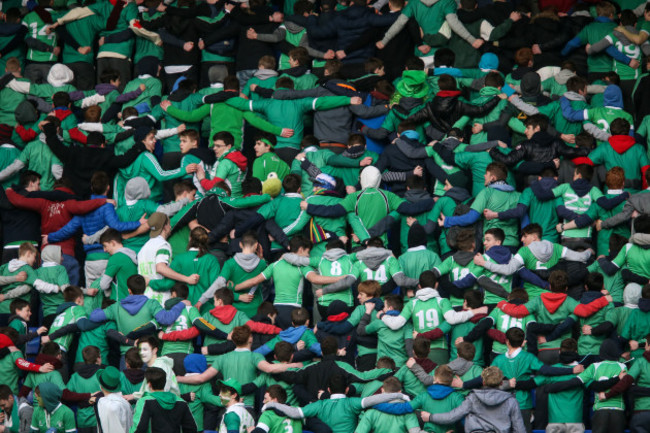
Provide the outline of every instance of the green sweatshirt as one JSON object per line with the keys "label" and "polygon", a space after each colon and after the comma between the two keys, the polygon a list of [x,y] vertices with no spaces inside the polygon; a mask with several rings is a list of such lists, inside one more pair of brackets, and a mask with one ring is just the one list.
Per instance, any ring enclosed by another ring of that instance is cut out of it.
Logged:
{"label": "green sweatshirt", "polygon": [[[90,393],[92,394],[101,390],[100,387],[99,376],[103,370],[99,369],[88,377],[82,376],[79,372],[72,374],[66,388],[70,391],[78,393]],[[95,409],[92,405],[88,407],[78,408],[76,413],[77,419],[77,428],[90,428],[97,425],[97,420],[95,414]]]}
{"label": "green sweatshirt", "polygon": [[[549,423],[583,423],[582,405],[584,390],[579,387],[556,393],[550,393],[549,398],[548,407]],[[555,376],[550,377],[538,375],[534,379],[537,386],[569,380],[575,378],[575,375]],[[552,367],[569,368],[574,367],[572,365],[556,364]]]}
{"label": "green sweatshirt", "polygon": [[[162,310],[162,306],[156,301],[152,299],[148,299],[144,305],[136,314],[132,315],[119,303],[113,304],[104,310],[107,320],[115,322],[117,326],[117,330],[125,336],[135,329],[151,321],[158,312]],[[128,349],[133,346],[121,345],[120,349],[123,356]]]}
{"label": "green sweatshirt", "polygon": [[35,273],[37,278],[46,282],[58,285],[61,291],[54,293],[40,293],[39,296],[42,304],[43,314],[45,317],[56,313],[58,306],[63,303],[63,296],[61,286],[70,284],[66,269],[62,265],[58,265],[51,262],[46,262],[43,266],[37,269]]}
{"label": "green sweatshirt", "polygon": [[204,411],[204,405],[209,404],[221,408],[222,406],[220,397],[214,394],[210,383],[196,384],[189,384],[179,383],[179,386],[181,394],[186,394],[191,392],[195,392],[195,399],[187,403],[197,425],[197,431],[203,431]]}
{"label": "green sweatshirt", "polygon": [[[126,30],[130,27],[130,21],[138,18],[138,7],[135,3],[129,2],[121,10],[114,29],[109,31],[104,30],[100,33],[100,37],[108,37]],[[129,38],[128,40],[115,43],[106,43],[99,47],[98,54],[101,58],[103,54],[112,57],[131,59],[135,42],[135,38]],[[111,2],[102,2],[109,6],[102,18],[108,19],[112,15],[114,7],[111,7]],[[118,55],[112,55],[113,53]]]}
{"label": "green sweatshirt", "polygon": [[419,278],[422,272],[429,270],[441,263],[440,257],[425,246],[421,245],[407,249],[401,256],[400,254],[398,261],[405,275],[411,278]]}
{"label": "green sweatshirt", "polygon": [[[580,39],[581,45],[593,44],[601,40],[613,31],[617,24],[611,20],[606,22],[593,22],[584,27],[578,34],[576,37]],[[603,52],[604,53],[593,54],[589,55],[587,59],[588,68],[589,72],[609,72],[612,68],[612,60],[610,56]]]}
{"label": "green sweatshirt", "polygon": [[[441,398],[432,398],[428,392],[424,392],[417,395],[411,403],[412,408],[426,411],[433,414],[449,412],[458,407],[463,403],[463,396],[458,392],[453,392]],[[424,426],[425,431],[435,433],[445,433],[451,430],[454,431],[454,425],[441,425],[430,422],[426,422]]]}
{"label": "green sweatshirt", "polygon": [[[587,335],[581,334],[578,339],[578,354],[582,356],[591,355],[598,355],[601,344],[606,339],[606,335],[597,336],[593,335]],[[585,318],[580,318],[579,324],[581,328],[585,325],[588,325],[592,327],[596,327],[606,321],[606,316],[610,311],[614,309],[613,305],[609,304],[592,315]]]}
{"label": "green sweatshirt", "polygon": [[373,316],[371,322],[366,326],[365,331],[368,334],[377,334],[378,341],[377,348],[377,358],[387,356],[394,360],[397,365],[402,365],[407,361],[408,357],[406,353],[405,341],[412,338],[413,328],[412,324],[408,322],[404,327],[396,330],[392,330],[380,320]]}
{"label": "green sweatshirt", "polygon": [[62,53],[63,63],[66,64],[81,62],[93,64],[96,54],[93,49],[94,45],[94,41],[98,33],[104,28],[106,21],[101,16],[94,14],[75,21],[70,22],[65,25],[67,32],[75,37],[75,40],[79,43],[80,47],[91,47],[91,50],[86,54],[82,54],[68,44],[64,44]]}
{"label": "green sweatshirt", "polygon": [[155,156],[149,150],[141,153],[131,165],[125,168],[120,169],[114,181],[114,197],[118,203],[118,208],[126,203],[124,193],[127,181],[135,177],[141,177],[145,179],[151,191],[150,201],[158,202],[162,200],[163,185],[161,184],[165,181],[182,178],[186,173],[179,168],[165,171],[163,170]]}
{"label": "green sweatshirt", "polygon": [[[532,354],[519,348],[512,356],[507,354],[497,356],[491,365],[500,368],[503,373],[505,378],[509,379],[514,378],[518,381],[524,381],[530,379],[532,373],[540,369],[544,364]],[[532,409],[532,399],[530,391],[519,390],[514,393],[521,410]]]}
{"label": "green sweatshirt", "polygon": [[275,173],[278,179],[283,180],[286,175],[290,173],[290,167],[273,152],[268,152],[256,158],[255,159],[253,165],[253,176],[263,182],[268,178],[271,173]]}
{"label": "green sweatshirt", "polygon": [[26,168],[34,171],[41,175],[41,190],[46,191],[52,190],[56,179],[53,173],[54,166],[58,166],[62,169],[62,163],[52,152],[48,146],[39,138],[29,142],[17,159],[25,164]]}

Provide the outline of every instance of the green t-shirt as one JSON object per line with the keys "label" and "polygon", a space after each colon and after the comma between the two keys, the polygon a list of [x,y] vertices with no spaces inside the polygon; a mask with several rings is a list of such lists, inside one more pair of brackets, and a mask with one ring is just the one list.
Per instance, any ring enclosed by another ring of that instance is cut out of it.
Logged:
{"label": "green t-shirt", "polygon": [[[448,257],[438,266],[432,269],[440,275],[449,274],[451,283],[462,279],[470,274],[477,278],[483,273],[483,268],[475,265],[471,259],[465,266],[456,261],[453,255]],[[465,300],[452,296],[450,296],[450,299],[452,307],[461,306]],[[467,290],[472,290],[476,289],[476,284],[473,287]]]}
{"label": "green t-shirt", "polygon": [[47,432],[66,433],[75,432],[77,427],[75,421],[75,416],[73,411],[69,408],[61,403],[60,403],[52,413],[47,413],[43,407],[37,406],[34,409],[30,428],[32,432],[44,433]]}
{"label": "green t-shirt", "polygon": [[[639,357],[634,362],[628,372],[635,380],[635,382],[638,386],[645,387],[650,386],[650,363],[643,357]],[[650,410],[650,397],[636,397],[634,400],[634,411],[643,411]]]}
{"label": "green t-shirt", "polygon": [[298,307],[302,306],[302,299],[304,283],[304,279],[310,272],[314,272],[314,268],[307,266],[294,266],[282,259],[269,265],[262,273],[265,279],[273,279],[276,290],[274,304],[279,305],[292,305]]}
{"label": "green t-shirt", "polygon": [[[56,316],[50,328],[49,332],[50,334],[65,326],[75,323],[82,318],[87,318],[86,310],[82,306],[76,305],[72,305]],[[61,350],[67,352],[74,337],[74,333],[71,333],[54,340],[61,348]]]}
{"label": "green t-shirt", "polygon": [[271,410],[265,410],[261,415],[256,426],[262,429],[267,433],[302,433],[302,423],[298,420],[294,420],[290,418],[283,417]]}
{"label": "green t-shirt", "polygon": [[[411,319],[412,323],[412,328],[419,333],[427,332],[439,328],[446,334],[451,328],[444,318],[444,314],[453,310],[449,300],[438,296],[423,300],[419,299],[417,296],[405,303],[404,307],[400,315],[407,320]],[[431,342],[431,348],[442,349],[447,349],[447,338],[441,338]]]}
{"label": "green t-shirt", "polygon": [[[530,379],[530,375],[541,368],[543,364],[536,356],[526,351],[519,349],[518,353],[511,357],[506,354],[497,356],[491,364],[500,368],[504,375],[508,379],[514,378],[518,381],[522,381]],[[532,409],[532,399],[530,391],[518,390],[515,394],[517,400],[522,410],[528,409]]]}
{"label": "green t-shirt", "polygon": [[[583,423],[582,403],[584,392],[582,388],[578,387],[566,390],[561,392],[549,394],[548,407],[549,423]],[[552,376],[553,377],[537,375],[534,379],[537,386],[573,379],[576,375]],[[574,365],[557,364],[552,367],[570,368]]]}
{"label": "green t-shirt", "polygon": [[[349,275],[353,275],[353,265],[352,261],[348,255],[343,255],[334,260],[329,260],[324,255],[320,257],[315,257],[310,260],[310,263],[313,268],[318,268],[320,275],[325,276],[330,276],[335,277]],[[325,294],[317,300],[320,305],[327,307],[332,302],[336,300],[341,300],[350,308],[354,303],[353,296],[351,288],[347,288],[337,292]]]}
{"label": "green t-shirt", "polygon": [[381,412],[375,409],[369,409],[362,414],[357,427],[354,433],[382,433],[405,432],[412,428],[419,428],[418,420],[414,413],[402,415],[394,415]]}
{"label": "green t-shirt", "polygon": [[[609,361],[605,360],[590,365],[581,373],[576,376],[582,381],[585,386],[588,386],[591,382],[605,379],[609,379],[617,376],[623,371],[627,371],[626,366],[622,363],[615,361]],[[593,408],[594,410],[605,409],[625,410],[623,395],[620,394],[616,396],[606,400],[595,399]]]}
{"label": "green t-shirt", "polygon": [[[249,383],[254,381],[259,373],[257,365],[265,360],[263,355],[242,349],[234,349],[236,350],[216,357],[211,365],[220,372],[225,379],[232,378],[236,379],[239,383],[244,384]],[[254,406],[255,395],[245,395],[243,401],[248,406]]]}
{"label": "green t-shirt", "polygon": [[[470,209],[477,211],[481,216],[486,208],[496,212],[504,211],[516,206],[519,200],[520,193],[514,191],[497,189],[493,184],[480,192],[476,197]],[[517,220],[504,220],[494,219],[485,221],[483,225],[484,232],[492,228],[499,228],[503,230],[505,234],[504,246],[519,246],[518,231],[519,225]],[[507,188],[509,185],[502,185]]]}
{"label": "green t-shirt", "polygon": [[310,417],[317,417],[328,425],[332,429],[332,433],[349,433],[355,431],[358,423],[358,417],[362,410],[362,398],[352,397],[344,398],[321,400],[309,404],[302,408],[303,415],[307,418]]}
{"label": "green t-shirt", "polygon": [[[516,318],[508,315],[498,308],[494,308],[489,315],[494,324],[494,328],[504,333],[513,328],[518,328],[525,331],[528,323],[535,321],[534,317],[530,314],[522,318]],[[492,347],[492,351],[499,354],[503,354],[508,350],[506,345],[495,340]]]}

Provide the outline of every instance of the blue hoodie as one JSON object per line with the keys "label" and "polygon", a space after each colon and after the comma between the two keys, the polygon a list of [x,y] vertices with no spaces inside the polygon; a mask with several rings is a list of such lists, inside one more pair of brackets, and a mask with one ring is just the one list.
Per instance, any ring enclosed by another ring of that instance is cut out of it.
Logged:
{"label": "blue hoodie", "polygon": [[[130,295],[120,301],[120,306],[130,314],[133,316],[139,313],[149,300],[149,298],[144,295]],[[185,307],[184,302],[179,302],[169,310],[162,309],[155,314],[154,319],[161,325],[172,325]],[[90,320],[93,322],[105,322],[107,318],[105,311],[102,309],[95,309],[90,315]]]}
{"label": "blue hoodie", "polygon": [[[294,345],[300,340],[303,335],[308,329],[304,324],[303,326],[293,327],[288,328],[280,332],[279,337],[281,341],[284,341]],[[255,350],[255,353],[259,353],[265,355],[272,352],[273,348],[266,343]],[[320,343],[313,343],[308,349],[312,352],[319,356],[323,355],[322,354]]]}

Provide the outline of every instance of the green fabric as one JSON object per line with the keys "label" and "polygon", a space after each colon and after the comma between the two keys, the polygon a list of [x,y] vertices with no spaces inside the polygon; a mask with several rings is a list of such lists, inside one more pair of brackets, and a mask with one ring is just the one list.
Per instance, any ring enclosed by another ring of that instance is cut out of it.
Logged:
{"label": "green fabric", "polygon": [[9,386],[13,394],[18,394],[19,390],[18,383],[20,371],[15,364],[19,358],[23,358],[23,354],[19,351],[11,352],[0,360],[0,368],[3,373],[0,377],[0,384]]}
{"label": "green fabric", "polygon": [[542,240],[547,240],[551,242],[559,242],[559,235],[556,228],[559,221],[557,216],[556,207],[562,203],[559,199],[542,201],[537,198],[530,187],[524,189],[519,198],[519,203],[525,205],[528,209],[528,215],[531,223],[539,224],[542,228]]}
{"label": "green fabric", "polygon": [[[432,414],[445,413],[449,412],[458,407],[462,404],[464,399],[460,393],[454,392],[441,399],[434,399],[426,392],[417,395],[410,405],[415,409],[426,411]],[[445,433],[455,429],[455,424],[445,425],[436,424],[431,422],[425,422],[424,427],[425,431],[435,433]]]}
{"label": "green fabric", "polygon": [[441,263],[440,257],[435,253],[423,246],[419,247],[416,247],[409,249],[401,255],[399,257],[398,261],[405,275],[411,278],[419,278],[422,272],[429,270],[437,266]]}
{"label": "green fabric", "polygon": [[[400,315],[408,321],[411,319],[412,328],[419,333],[427,332],[439,328],[445,333],[450,332],[451,326],[444,320],[444,314],[452,310],[451,304],[448,298],[435,297],[422,301],[416,297],[408,301],[405,305]],[[431,341],[431,349],[447,349],[447,338],[441,338],[436,340]]]}
{"label": "green fabric", "polygon": [[302,424],[299,420],[295,420],[285,417],[280,416],[271,410],[267,410],[261,413],[257,426],[267,426],[267,433],[302,433]]}
{"label": "green fabric", "polygon": [[128,296],[127,278],[138,273],[137,266],[129,256],[122,252],[118,251],[108,259],[107,266],[103,274],[112,278],[111,287],[111,294],[110,298],[118,302]]}
{"label": "green fabric", "polygon": [[53,189],[55,179],[52,170],[52,165],[62,165],[61,161],[54,155],[46,144],[38,138],[28,143],[17,159],[24,163],[26,168],[34,171],[41,175],[41,190],[48,191]]}
{"label": "green fabric", "polygon": [[[185,331],[191,328],[194,321],[200,318],[201,316],[198,310],[192,306],[185,306],[181,313],[174,323],[168,326],[163,329],[164,332]],[[194,352],[193,344],[193,340],[187,340],[183,341],[166,341],[161,352],[163,356],[173,353],[178,353],[189,354]]]}
{"label": "green fabric", "polygon": [[[365,305],[358,305],[352,311],[349,318],[346,320],[356,328],[365,313]],[[364,356],[370,354],[377,354],[377,347],[368,347],[361,344],[358,344],[357,348],[358,352],[358,357]]]}
{"label": "green fabric", "polygon": [[[301,233],[308,222],[310,218],[308,213],[300,208],[300,203],[305,199],[298,193],[288,193],[277,197],[270,202],[263,205],[257,212],[260,215],[266,220],[274,220],[290,239],[295,235]],[[271,248],[282,248],[278,243],[273,243]]]}
{"label": "green fabric", "polygon": [[309,404],[301,409],[306,418],[315,416],[327,424],[332,429],[332,433],[349,433],[354,431],[358,423],[358,417],[362,410],[361,398],[352,397],[346,398],[321,400]]}
{"label": "green fabric", "polygon": [[[87,318],[87,314],[84,308],[78,305],[72,305],[67,308],[56,316],[50,328],[49,332],[50,334],[65,326],[75,323],[82,318]],[[71,333],[54,340],[60,346],[62,350],[67,352],[74,338],[74,334]]]}
{"label": "green fabric", "polygon": [[275,173],[278,179],[283,180],[286,175],[290,173],[290,167],[273,152],[268,152],[254,159],[253,166],[253,176],[263,182],[268,178],[271,173]]}
{"label": "green fabric", "polygon": [[[126,335],[135,329],[150,322],[154,317],[162,308],[158,302],[150,298],[141,309],[133,316],[119,304],[115,303],[104,310],[107,319],[116,323],[118,331],[123,334]],[[133,346],[121,345],[120,349],[122,355]]]}
{"label": "green fabric", "polygon": [[[5,276],[14,276],[23,271],[27,273],[27,279],[23,282],[16,282],[0,287],[0,294],[4,294],[22,284],[33,285],[36,278],[36,274],[33,268],[25,264],[12,272],[9,269],[9,262],[0,267],[0,275]],[[0,303],[0,314],[10,314],[10,305],[13,299],[6,299]],[[18,298],[30,302],[30,292]]]}
{"label": "green fabric", "polygon": [[[474,264],[472,260],[464,266],[454,260],[454,256],[448,256],[439,266],[432,268],[440,275],[449,274],[449,278],[451,282],[454,282],[462,279],[468,275],[472,275],[477,279],[483,272],[483,268]],[[450,295],[451,306],[454,307],[462,306],[464,300]],[[477,288],[476,284],[470,288],[465,290],[476,290]]]}
{"label": "green fabric", "polygon": [[[72,392],[83,393],[94,393],[100,391],[99,373],[104,370],[99,370],[88,378],[85,378],[76,373],[71,376],[66,388]],[[78,428],[89,428],[97,425],[97,420],[95,414],[95,408],[91,405],[90,407],[78,408],[76,413],[77,419],[77,424]]]}
{"label": "green fabric", "polygon": [[[258,364],[265,360],[263,355],[246,350],[239,349],[216,357],[211,365],[220,372],[221,372],[224,378],[234,378],[241,384],[249,383],[254,381],[258,374]],[[254,405],[255,395],[246,395],[243,399],[244,404],[250,406]]]}
{"label": "green fabric", "polygon": [[[205,312],[202,316],[203,319],[211,325],[225,333],[229,333],[236,327],[246,325],[250,318],[240,311],[237,311],[232,320],[228,323],[223,323],[209,312]],[[206,335],[203,344],[204,347],[217,343],[223,343],[227,340],[221,340],[209,335]],[[207,356],[209,364],[219,356]],[[243,384],[248,382],[239,382]]]}
{"label": "green fabric", "polygon": [[118,209],[125,204],[125,199],[123,194],[127,181],[135,177],[142,177],[146,180],[151,192],[150,200],[156,202],[161,202],[163,194],[163,181],[167,181],[182,178],[186,173],[178,168],[165,171],[152,153],[148,151],[143,151],[130,166],[120,169],[114,181],[114,197],[118,203]]}
{"label": "green fabric", "polygon": [[[547,262],[540,262],[537,258],[531,251],[529,247],[521,247],[515,256],[519,256],[520,261],[524,263],[524,267],[530,270],[535,270],[539,269],[548,270],[555,266],[563,256],[564,252],[564,247],[554,243],[551,257],[549,258]],[[542,293],[547,291],[528,282],[524,282],[523,286],[529,294],[529,299],[539,296]]]}
{"label": "green fabric", "polygon": [[[100,32],[100,36],[107,37],[119,33],[128,29],[131,21],[138,18],[138,6],[134,3],[127,3],[120,12],[119,17],[113,30]],[[98,54],[105,53],[115,53],[123,56],[128,59],[132,56],[134,41],[140,37],[133,37],[125,41],[114,43],[109,42],[99,47]],[[104,18],[108,19],[112,12],[112,7],[111,10]],[[110,5],[109,1],[104,3],[106,3]]]}
{"label": "green fabric", "polygon": [[[498,308],[494,308],[488,316],[493,319],[494,328],[504,333],[508,331],[511,328],[518,328],[525,331],[528,323],[535,322],[535,318],[530,314],[522,318],[516,318],[506,314]],[[492,346],[492,351],[499,354],[503,354],[508,350],[506,345],[495,340]]]}
{"label": "green fabric", "polygon": [[[587,267],[588,272],[596,272],[600,273],[603,277],[604,283],[604,287],[606,287],[613,299],[613,302],[623,303],[623,294],[625,283],[621,275],[620,270],[611,276],[606,274],[601,268],[597,261],[596,261]],[[601,255],[600,250],[597,254]]]}
{"label": "green fabric", "polygon": [[146,88],[138,97],[122,104],[122,109],[129,107],[133,107],[144,102],[146,102],[151,108],[152,106],[151,98],[155,96],[160,97],[162,94],[162,84],[160,79],[145,75],[133,79],[126,84],[122,93],[127,93],[138,90],[141,84],[144,84]]}
{"label": "green fabric", "polygon": [[[628,372],[635,380],[636,385],[643,387],[647,387],[650,386],[650,363],[643,357],[639,357],[634,362]],[[634,400],[634,411],[641,411],[650,410],[650,397],[636,397]]]}
{"label": "green fabric", "polygon": [[35,432],[44,433],[53,429],[58,433],[63,433],[72,431],[76,431],[75,416],[73,411],[65,405],[60,404],[53,413],[46,414],[45,409],[39,406],[35,407],[32,417],[31,428],[30,426],[31,432]]}
{"label": "green fabric", "polygon": [[[15,127],[17,124],[15,117],[15,110],[20,104],[22,102],[26,100],[26,95],[15,91],[7,87],[6,87],[0,91],[0,98],[3,102],[0,108],[0,124],[6,124]],[[7,149],[11,149],[12,147],[5,144],[1,145],[4,153]],[[29,80],[18,78],[17,82],[24,82]],[[17,155],[13,155],[14,159],[15,159]],[[11,152],[15,154],[19,152]]]}
{"label": "green fabric", "polygon": [[[456,206],[455,200],[449,197],[443,196],[438,199],[427,217],[427,222],[430,221],[437,225],[439,217],[443,215],[446,217],[453,216]],[[447,243],[446,236],[449,229],[442,227],[440,230],[438,239],[440,254],[443,256],[452,250]]]}
{"label": "green fabric", "polygon": [[[518,381],[524,381],[530,379],[532,373],[540,369],[544,364],[533,355],[525,350],[520,350],[518,354],[512,358],[508,358],[505,354],[497,356],[492,363],[493,366],[499,367],[507,379],[515,378]],[[519,405],[521,410],[532,409],[532,399],[530,391],[520,390],[515,392],[515,396]]]}
{"label": "green fabric", "polygon": [[414,413],[402,415],[393,415],[381,412],[375,409],[369,409],[362,414],[357,427],[354,433],[383,433],[402,432],[407,431],[412,428],[419,428],[418,419]]}
{"label": "green fabric", "polygon": [[251,77],[246,83],[246,84],[242,90],[242,93],[248,98],[252,100],[258,100],[262,99],[262,96],[250,90],[251,85],[254,84],[259,87],[265,89],[274,89],[276,81],[279,77],[277,75],[265,79],[261,79],[255,76]]}
{"label": "green fabric", "polygon": [[[570,316],[574,321],[578,319],[573,312],[578,303],[573,298],[567,297],[557,310],[553,313],[550,313],[545,307],[541,298],[538,296],[533,298],[528,302],[525,305],[530,314],[531,314],[535,317],[536,321],[542,324],[550,324],[555,325],[560,323]],[[538,346],[540,350],[545,349],[555,349],[559,348],[562,341],[567,338],[571,338],[572,330],[568,330],[567,332],[555,340],[549,341]]]}
{"label": "green fabric", "polygon": [[412,339],[413,326],[408,321],[405,326],[397,330],[392,330],[380,320],[373,316],[371,322],[366,327],[366,334],[377,334],[378,341],[377,344],[377,359],[387,356],[395,361],[395,365],[402,365],[407,361],[408,357],[406,353],[405,340]]}
{"label": "green fabric", "polygon": [[107,322],[96,328],[89,331],[84,331],[80,333],[78,345],[75,360],[76,363],[83,362],[83,350],[86,346],[93,345],[99,348],[102,359],[104,363],[108,363],[109,345],[106,334],[109,329],[116,330],[116,324],[113,322]]}
{"label": "green fabric", "polygon": [[355,262],[352,272],[356,279],[360,281],[374,280],[383,285],[389,281],[395,275],[402,272],[398,260],[393,256],[389,256],[375,269],[369,268],[364,262],[360,261]]}
{"label": "green fabric", "polygon": [[[593,335],[587,335],[581,334],[578,339],[578,354],[582,356],[585,355],[598,355],[601,344],[606,339],[606,335],[597,336]],[[581,327],[585,325],[595,327],[606,321],[606,317],[607,313],[615,308],[611,303],[602,308],[595,313],[585,318],[581,318],[579,322]]]}
{"label": "green fabric", "polygon": [[314,272],[314,268],[307,266],[293,266],[283,259],[279,260],[270,264],[262,273],[265,279],[273,279],[276,290],[274,302],[275,305],[292,305],[298,307],[302,306],[302,301],[304,285],[304,279],[309,272]]}
{"label": "green fabric", "polygon": [[[622,363],[615,361],[609,361],[605,360],[590,365],[581,373],[576,376],[587,386],[592,382],[598,380],[609,379],[617,376],[623,371],[627,371],[626,366]],[[623,395],[621,394],[605,400],[595,399],[593,408],[594,410],[605,409],[613,409],[624,410],[625,406],[624,405]]]}
{"label": "green fabric", "polygon": [[[561,392],[548,394],[549,398],[548,405],[549,423],[583,423],[582,405],[584,390],[579,387],[566,390]],[[550,377],[541,375],[534,378],[537,386],[569,380],[575,378],[575,375],[555,376]],[[552,367],[568,368],[573,366],[560,364],[556,364]]]}
{"label": "green fabric", "polygon": [[[352,261],[348,255],[344,255],[336,260],[327,260],[324,256],[311,258],[310,263],[313,268],[318,270],[320,275],[333,277],[351,275],[353,269],[353,265]],[[318,304],[327,307],[335,300],[339,300],[343,302],[349,307],[353,306],[354,302],[353,295],[351,288],[347,288],[347,289],[332,293],[325,294],[321,297],[317,299]]]}
{"label": "green fabric", "polygon": [[93,64],[96,54],[93,49],[94,45],[94,40],[98,33],[104,28],[106,21],[100,16],[95,14],[75,21],[70,22],[65,25],[67,32],[74,36],[80,47],[91,47],[91,50],[86,54],[81,54],[75,49],[68,44],[64,44],[62,52],[63,63],[66,64],[81,62]]}
{"label": "green fabric", "polygon": [[[491,187],[482,190],[476,197],[470,209],[477,211],[481,216],[486,208],[496,212],[504,211],[516,206],[519,200],[520,193],[513,191],[507,192]],[[518,231],[519,225],[517,220],[506,220],[502,221],[498,219],[484,221],[483,226],[484,233],[491,228],[499,228],[503,230],[505,234],[504,246],[519,246]]]}
{"label": "green fabric", "polygon": [[625,266],[634,273],[646,278],[650,278],[650,250],[645,249],[640,246],[631,243],[627,243],[619,252],[612,262],[618,266],[621,270]]}
{"label": "green fabric", "polygon": [[[251,272],[247,272],[238,264],[234,258],[229,258],[224,264],[221,275],[226,281],[232,281],[236,285],[240,283],[256,276],[264,270],[267,266],[267,262],[263,258]],[[235,301],[233,305],[236,309],[249,317],[254,317],[257,313],[257,309],[263,301],[262,296],[262,290],[258,287],[251,302],[247,303],[239,301],[240,296],[249,294],[250,288],[239,292],[234,292]]]}
{"label": "green fabric", "polygon": [[[364,229],[364,233],[355,229],[355,234],[363,241],[370,237],[366,230],[373,226],[380,220],[399,207],[405,201],[394,193],[375,188],[368,188],[348,195],[339,203],[348,213],[358,217],[358,219]],[[387,241],[385,233],[381,240]]]}
{"label": "green fabric", "polygon": [[[48,283],[55,284],[61,288],[61,286],[70,284],[66,269],[61,265],[56,265],[54,266],[42,266],[35,271],[37,278]],[[42,308],[44,316],[55,314],[59,305],[63,304],[63,296],[62,291],[55,293],[39,293],[39,297],[41,301]]]}
{"label": "green fabric", "polygon": [[204,411],[204,406],[208,404],[219,407],[222,407],[220,396],[214,394],[210,383],[196,384],[187,384],[179,383],[180,392],[183,394],[194,392],[195,394],[195,399],[187,403],[196,422],[198,431],[203,431]]}

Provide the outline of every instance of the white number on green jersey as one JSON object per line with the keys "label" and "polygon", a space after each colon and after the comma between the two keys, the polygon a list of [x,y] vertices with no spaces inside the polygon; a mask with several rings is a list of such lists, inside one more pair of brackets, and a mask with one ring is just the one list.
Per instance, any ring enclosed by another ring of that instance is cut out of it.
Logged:
{"label": "white number on green jersey", "polygon": [[375,280],[381,283],[383,283],[387,282],[387,278],[385,266],[383,264],[378,267],[376,271],[373,272],[372,269],[366,268],[364,270],[366,274],[368,280]]}
{"label": "white number on green jersey", "polygon": [[341,264],[337,261],[335,261],[331,263],[330,272],[332,277],[333,276],[338,276],[342,275],[342,268]]}
{"label": "white number on green jersey", "polygon": [[418,319],[419,329],[432,329],[438,327],[439,323],[438,311],[435,309],[429,309],[425,311],[421,310],[416,313],[415,314]]}
{"label": "white number on green jersey", "polygon": [[524,329],[523,324],[523,318],[519,318],[511,317],[507,315],[503,315],[502,318],[501,331],[505,332],[512,328],[518,328],[523,330]]}
{"label": "white number on green jersey", "polygon": [[453,268],[452,273],[453,277],[453,281],[457,281],[462,279],[470,273],[469,269],[467,268],[463,268],[455,267],[457,268]]}
{"label": "white number on green jersey", "polygon": [[65,318],[65,314],[63,313],[56,317],[52,324],[52,327],[62,327],[64,323]]}
{"label": "white number on green jersey", "polygon": [[284,433],[293,433],[293,428],[292,421],[289,419],[284,419],[282,423]]}

